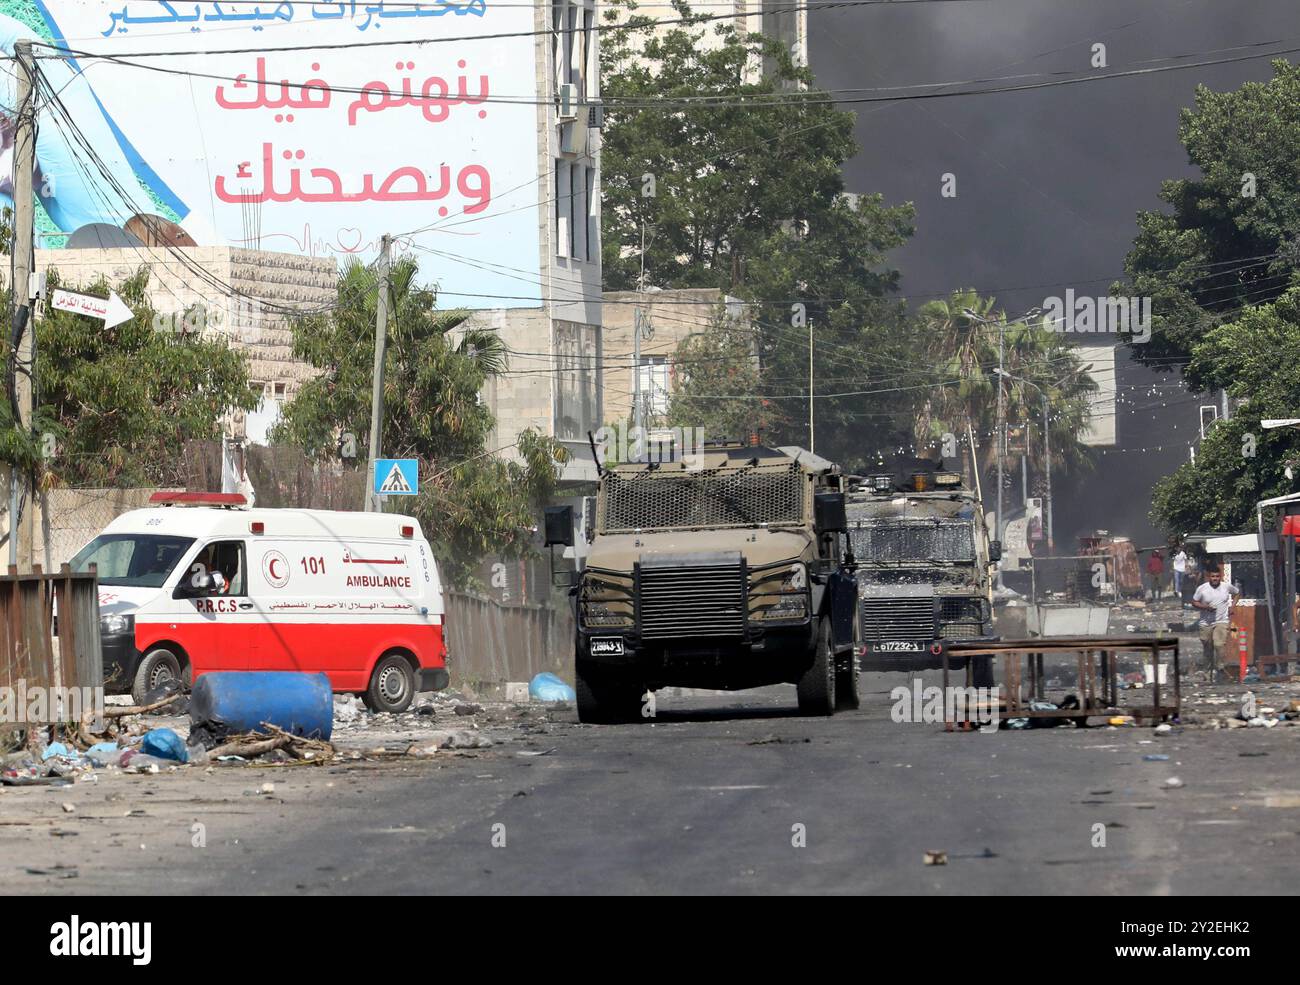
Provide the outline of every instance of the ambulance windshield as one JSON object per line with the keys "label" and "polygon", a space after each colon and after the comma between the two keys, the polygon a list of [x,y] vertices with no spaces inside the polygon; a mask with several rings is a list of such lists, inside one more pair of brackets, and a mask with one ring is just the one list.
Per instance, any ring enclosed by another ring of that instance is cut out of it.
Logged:
{"label": "ambulance windshield", "polygon": [[159,588],[195,541],[191,538],[166,535],[140,534],[106,534],[98,536],[71,560],[70,565],[74,571],[85,572],[90,564],[96,564],[100,585]]}

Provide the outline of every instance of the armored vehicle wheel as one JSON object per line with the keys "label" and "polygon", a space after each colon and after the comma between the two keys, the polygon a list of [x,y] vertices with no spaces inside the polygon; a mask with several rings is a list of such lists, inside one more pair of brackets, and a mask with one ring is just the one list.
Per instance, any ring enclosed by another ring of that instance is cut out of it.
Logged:
{"label": "armored vehicle wheel", "polygon": [[645,689],[623,678],[594,671],[582,661],[577,661],[575,669],[577,709],[579,721],[585,723],[612,724],[640,721],[641,699]]}
{"label": "armored vehicle wheel", "polygon": [[818,623],[812,661],[797,683],[798,706],[801,714],[813,716],[828,716],[833,714],[836,708],[836,687],[837,683],[836,660],[832,650],[830,621],[824,616]]}

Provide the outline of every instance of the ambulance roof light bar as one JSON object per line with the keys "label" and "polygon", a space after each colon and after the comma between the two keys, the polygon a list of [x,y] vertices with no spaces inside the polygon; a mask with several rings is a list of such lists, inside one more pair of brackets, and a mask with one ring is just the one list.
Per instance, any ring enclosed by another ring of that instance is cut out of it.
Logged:
{"label": "ambulance roof light bar", "polygon": [[248,508],[247,498],[242,494],[236,493],[189,492],[157,491],[149,497],[149,504],[160,506],[191,506],[237,508]]}

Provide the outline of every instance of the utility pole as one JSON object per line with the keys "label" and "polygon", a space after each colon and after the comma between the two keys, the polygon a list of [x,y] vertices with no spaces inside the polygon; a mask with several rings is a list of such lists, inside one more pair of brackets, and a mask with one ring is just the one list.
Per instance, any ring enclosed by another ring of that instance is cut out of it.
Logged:
{"label": "utility pole", "polygon": [[[15,42],[15,57],[17,69],[17,112],[14,153],[14,218],[12,256],[12,335],[16,347],[10,362],[10,383],[16,429],[29,429],[33,419],[33,399],[35,343],[30,297],[30,285],[34,261],[34,202],[36,69],[30,41]],[[9,563],[25,571],[32,570],[35,501],[32,478],[15,465],[10,471],[10,500]]]}
{"label": "utility pole", "polygon": [[390,251],[391,239],[387,233],[381,237],[381,250],[377,261],[378,291],[376,310],[376,332],[373,370],[372,409],[369,443],[369,463],[368,476],[371,487],[366,491],[365,502],[367,511],[382,512],[382,502],[375,492],[376,463],[381,454],[384,407],[384,374],[388,312]]}
{"label": "utility pole", "polygon": [[[997,379],[997,418],[998,440],[997,483],[995,522],[996,539],[1000,544],[1003,538],[1003,503],[1004,461],[1006,450],[1006,437],[1004,415],[1003,375],[1004,371],[1004,334],[1005,322],[999,320],[999,353]],[[998,587],[1002,588],[1002,567],[999,561],[997,576]]]}
{"label": "utility pole", "polygon": [[633,371],[634,375],[633,396],[634,427],[639,441],[644,441],[644,409],[641,388],[641,346],[643,313],[639,303],[634,309],[633,339],[634,355]]}
{"label": "utility pole", "polygon": [[814,398],[814,348],[813,325],[812,320],[808,319],[808,330],[809,360],[808,364],[809,378],[809,453],[815,453]]}
{"label": "utility pole", "polygon": [[1039,390],[1042,401],[1046,487],[1046,534],[1049,553],[1054,549],[1052,518],[1052,491],[1051,487],[1052,469],[1050,438],[1050,428],[1049,405],[1046,394]]}

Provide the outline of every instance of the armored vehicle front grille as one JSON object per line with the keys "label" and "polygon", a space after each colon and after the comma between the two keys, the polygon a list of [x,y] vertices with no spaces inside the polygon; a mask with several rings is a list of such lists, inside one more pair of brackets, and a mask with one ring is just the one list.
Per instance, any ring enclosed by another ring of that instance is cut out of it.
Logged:
{"label": "armored vehicle front grille", "polygon": [[600,533],[642,530],[797,524],[804,520],[804,477],[796,463],[786,468],[731,468],[671,474],[656,470],[630,474],[607,473],[602,485],[603,506]]}
{"label": "armored vehicle front grille", "polygon": [[933,597],[926,596],[919,598],[868,598],[862,600],[861,621],[862,638],[864,642],[876,642],[906,640],[932,640],[935,634]]}
{"label": "armored vehicle front grille", "polygon": [[640,576],[640,617],[642,637],[646,639],[687,639],[699,637],[742,636],[746,627],[747,609],[743,569],[738,565],[721,566],[643,567]]}

